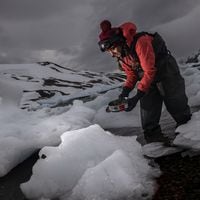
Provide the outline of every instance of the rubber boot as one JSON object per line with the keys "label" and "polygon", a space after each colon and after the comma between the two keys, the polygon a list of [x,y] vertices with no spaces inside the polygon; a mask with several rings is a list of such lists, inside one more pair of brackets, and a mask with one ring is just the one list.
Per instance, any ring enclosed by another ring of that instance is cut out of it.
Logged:
{"label": "rubber boot", "polygon": [[185,115],[182,119],[177,122],[176,127],[176,128],[181,125],[185,124],[191,119],[192,115],[192,114],[188,115]]}
{"label": "rubber boot", "polygon": [[169,138],[163,135],[162,130],[161,132],[160,126],[159,126],[155,128],[150,130],[145,130],[144,133],[144,137],[146,144],[152,143],[155,142],[162,142],[164,145],[169,146],[171,145],[171,142]]}

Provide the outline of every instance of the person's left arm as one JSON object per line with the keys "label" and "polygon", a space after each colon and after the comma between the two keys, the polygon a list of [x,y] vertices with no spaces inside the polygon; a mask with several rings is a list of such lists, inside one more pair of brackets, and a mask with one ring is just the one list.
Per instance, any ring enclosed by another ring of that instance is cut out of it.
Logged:
{"label": "person's left arm", "polygon": [[137,103],[145,94],[149,89],[152,82],[153,82],[157,69],[156,71],[155,62],[155,56],[153,48],[152,43],[153,38],[149,36],[141,36],[143,37],[139,38],[137,43],[136,44],[136,49],[135,49],[140,62],[140,64],[144,72],[142,79],[140,81],[137,86],[137,91],[136,95],[128,100],[128,108],[124,111],[130,111],[135,107]]}
{"label": "person's left arm", "polygon": [[137,87],[138,89],[139,90],[143,92],[147,92],[150,86],[153,81],[157,70],[155,66],[155,57],[154,50],[152,44],[153,37],[146,35],[138,39],[138,40],[136,44],[136,52],[138,56],[140,63],[141,66],[144,72],[144,74],[140,82],[139,82]]}

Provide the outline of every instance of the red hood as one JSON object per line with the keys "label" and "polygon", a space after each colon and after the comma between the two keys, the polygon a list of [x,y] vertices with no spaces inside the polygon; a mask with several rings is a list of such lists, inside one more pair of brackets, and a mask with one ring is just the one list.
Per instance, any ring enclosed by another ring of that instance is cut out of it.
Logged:
{"label": "red hood", "polygon": [[135,24],[130,22],[127,22],[123,24],[119,27],[122,29],[124,37],[127,39],[127,43],[130,47],[131,42],[132,44],[133,38],[136,33],[137,28]]}

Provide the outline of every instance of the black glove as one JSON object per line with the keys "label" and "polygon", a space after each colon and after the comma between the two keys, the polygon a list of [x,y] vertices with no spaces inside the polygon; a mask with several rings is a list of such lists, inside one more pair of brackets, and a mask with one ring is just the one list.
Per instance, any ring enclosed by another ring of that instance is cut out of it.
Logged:
{"label": "black glove", "polygon": [[133,97],[129,99],[128,100],[128,108],[124,110],[127,112],[131,111],[134,107],[135,109],[135,107],[137,103],[145,94],[146,93],[140,90],[138,90],[136,95]]}
{"label": "black glove", "polygon": [[128,87],[124,86],[122,90],[122,93],[118,96],[120,97],[118,97],[120,101],[122,101],[126,98],[127,98],[132,89]]}

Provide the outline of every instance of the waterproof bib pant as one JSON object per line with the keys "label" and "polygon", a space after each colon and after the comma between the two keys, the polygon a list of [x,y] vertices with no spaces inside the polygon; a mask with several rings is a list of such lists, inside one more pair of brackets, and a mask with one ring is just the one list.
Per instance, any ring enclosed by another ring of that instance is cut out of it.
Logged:
{"label": "waterproof bib pant", "polygon": [[[180,73],[178,66],[174,57],[169,54],[165,57],[161,58],[157,64],[158,71],[156,76],[157,82],[155,81],[152,83],[150,88],[148,92],[140,101],[140,105],[141,117],[142,127],[144,131],[144,134],[154,134],[154,132],[161,132],[159,123],[162,109],[163,101],[165,105],[167,110],[176,122],[178,125],[186,123],[191,117],[190,109],[188,105],[188,99],[185,93],[185,85],[184,80]],[[162,91],[160,89],[157,83],[161,83]]]}

